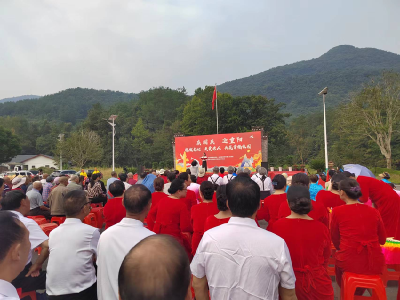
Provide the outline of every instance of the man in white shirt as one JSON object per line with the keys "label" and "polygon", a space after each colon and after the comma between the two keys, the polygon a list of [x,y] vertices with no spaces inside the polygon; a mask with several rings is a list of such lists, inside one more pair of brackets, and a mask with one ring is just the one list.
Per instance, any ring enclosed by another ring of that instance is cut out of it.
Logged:
{"label": "man in white shirt", "polygon": [[289,251],[283,239],[272,233],[258,227],[254,219],[260,204],[260,190],[257,184],[249,178],[239,176],[226,186],[227,198],[227,205],[232,212],[232,216],[227,224],[221,225],[205,232],[191,264],[191,269],[193,276],[193,285],[197,300],[209,299],[208,291],[212,299],[225,300],[232,299],[261,300],[259,299],[278,300],[279,296],[283,300],[292,300],[297,299],[295,293],[295,277],[292,267]]}
{"label": "man in white shirt", "polygon": [[[30,212],[30,201],[23,192],[19,190],[7,192],[1,202],[2,206],[2,210],[11,212],[16,215],[29,231],[29,238],[31,246],[31,250],[29,253],[27,262],[24,269],[12,282],[15,288],[22,288],[23,293],[36,290],[45,289],[46,276],[46,272],[42,271],[42,265],[49,255],[48,237],[34,220],[24,217]],[[41,254],[32,265],[32,253],[39,245],[42,249]]]}
{"label": "man in white shirt", "polygon": [[229,166],[227,170],[228,172],[228,174],[223,177],[222,181],[222,185],[226,185],[232,180],[237,176],[235,176],[233,175],[234,171],[234,168],[231,166]]}
{"label": "man in white shirt", "polygon": [[273,188],[272,181],[270,177],[268,177],[268,173],[266,169],[267,168],[261,167],[259,170],[259,174],[254,180],[258,185],[260,187],[261,195],[260,194],[261,199],[264,199],[273,193]]}
{"label": "man in white shirt", "polygon": [[0,299],[16,300],[20,299],[16,289],[10,282],[21,273],[25,266],[30,252],[29,232],[22,222],[18,218],[16,215],[8,211],[0,211],[0,226],[2,233],[0,236]]}
{"label": "man in white shirt", "polygon": [[[191,300],[190,281],[191,277],[189,260],[186,252],[176,239],[167,235],[154,235],[144,239],[136,245],[130,251],[125,257],[120,268],[118,280],[119,294],[121,300],[139,299],[144,300],[172,299],[177,300]],[[162,255],[160,255],[160,249],[162,249]]]}
{"label": "man in white shirt", "polygon": [[101,235],[98,247],[98,257],[97,261],[98,271],[98,283],[97,287],[99,300],[118,300],[118,275],[120,267],[125,256],[132,248],[143,239],[155,233],[144,227],[143,223],[151,207],[151,193],[144,185],[136,184],[126,191],[124,195],[123,204],[126,210],[126,217],[120,222],[109,228]]}
{"label": "man in white shirt", "polygon": [[47,268],[47,276],[46,287],[49,300],[63,299],[86,300],[97,300],[96,274],[93,262],[96,258],[97,246],[100,236],[99,229],[83,223],[84,218],[90,213],[91,207],[89,199],[84,191],[75,190],[69,192],[65,195],[64,206],[66,214],[66,221],[50,233],[49,242],[50,255]]}
{"label": "man in white shirt", "polygon": [[251,178],[254,182],[255,180],[255,179],[260,177],[259,175],[259,171],[261,167],[262,166],[258,165],[256,167],[256,173],[253,174]]}
{"label": "man in white shirt", "polygon": [[132,185],[127,182],[128,178],[128,177],[126,173],[119,173],[119,175],[118,175],[120,180],[124,183],[125,187],[125,191],[126,190],[132,186]]}
{"label": "man in white shirt", "polygon": [[170,189],[171,183],[172,181],[176,179],[176,173],[174,172],[169,172],[167,176],[167,181],[169,181],[165,184],[164,185],[164,193],[168,195],[170,195],[168,191],[169,187]]}
{"label": "man in white shirt", "polygon": [[222,179],[219,175],[219,168],[216,166],[214,166],[213,169],[213,175],[211,175],[208,179],[208,181],[212,182],[215,185],[221,185],[222,183]]}

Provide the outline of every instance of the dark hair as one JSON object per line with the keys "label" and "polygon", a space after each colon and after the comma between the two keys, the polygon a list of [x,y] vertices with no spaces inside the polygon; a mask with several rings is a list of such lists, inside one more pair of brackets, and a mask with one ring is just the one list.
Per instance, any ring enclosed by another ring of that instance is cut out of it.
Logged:
{"label": "dark hair", "polygon": [[189,180],[189,174],[186,172],[181,172],[177,177],[177,178],[182,180],[187,181]]}
{"label": "dark hair", "polygon": [[209,181],[203,181],[200,186],[200,190],[203,195],[204,199],[207,200],[212,200],[214,193],[214,184]]}
{"label": "dark hair", "polygon": [[90,180],[92,176],[92,173],[87,173],[87,178]]}
{"label": "dark hair", "polygon": [[187,168],[186,171],[187,174],[190,175],[191,175],[191,173],[190,168]]}
{"label": "dark hair", "polygon": [[93,187],[95,183],[95,180],[100,177],[99,173],[95,173],[97,174],[93,174],[91,177],[90,182],[90,187]]}
{"label": "dark hair", "polygon": [[324,173],[320,173],[322,174],[319,174],[321,179],[325,182],[326,182],[326,175]]}
{"label": "dark hair", "polygon": [[163,191],[164,187],[164,179],[160,177],[156,177],[158,178],[155,178],[153,183],[155,191],[159,191],[157,192]]}
{"label": "dark hair", "polygon": [[79,214],[85,204],[88,202],[86,192],[82,190],[73,190],[69,192],[64,196],[64,210],[67,217],[73,217]]}
{"label": "dark hair", "polygon": [[311,174],[309,177],[310,181],[313,183],[317,183],[318,181],[318,176],[314,174]]}
{"label": "dark hair", "polygon": [[237,176],[234,180],[230,181],[227,185],[226,190],[229,206],[233,216],[242,217],[250,217],[259,209],[260,203],[260,189],[257,183],[249,178]]}
{"label": "dark hair", "polygon": [[196,160],[193,160],[191,163],[192,166],[194,167],[198,164]]}
{"label": "dark hair", "polygon": [[148,175],[147,172],[144,172],[140,174],[140,178],[143,179]]}
{"label": "dark hair", "polygon": [[127,174],[125,173],[119,173],[118,175],[119,179],[123,182],[126,182],[127,178]]}
{"label": "dark hair", "polygon": [[290,209],[294,212],[301,215],[306,214],[307,214],[311,211],[312,207],[310,196],[310,192],[306,186],[299,185],[291,186],[288,190],[287,194],[287,198]]}
{"label": "dark hair", "polygon": [[24,226],[22,226],[22,222],[19,220],[18,216],[11,212],[7,211],[0,211],[0,229],[1,227],[0,234],[0,263],[4,260],[7,255],[9,250],[14,244],[22,241],[24,237],[25,233]]}
{"label": "dark hair", "polygon": [[2,178],[0,178],[0,189],[2,187],[4,183],[4,179]]}
{"label": "dark hair", "polygon": [[224,167],[220,167],[219,169],[221,174],[224,174],[225,172],[225,168]]}
{"label": "dark hair", "polygon": [[329,170],[328,173],[330,177],[331,177],[336,174],[336,171],[334,170]]}
{"label": "dark hair", "polygon": [[349,178],[350,177],[356,177],[355,174],[348,171],[343,171],[345,172],[342,172],[345,176]]}
{"label": "dark hair", "polygon": [[361,189],[357,181],[353,179],[348,178],[344,178],[346,179],[341,180],[339,184],[339,190],[344,191],[350,199],[356,200],[360,198],[362,195]]}
{"label": "dark hair", "polygon": [[394,183],[387,183],[393,188],[391,189],[395,189],[396,187]]}
{"label": "dark hair", "polygon": [[84,182],[85,178],[84,176],[79,176],[79,182],[82,183]]}
{"label": "dark hair", "polygon": [[21,191],[20,190],[16,190],[14,191],[10,191],[5,194],[4,198],[2,198],[1,202],[2,210],[13,210],[18,209],[21,205],[21,201],[25,199],[26,199],[26,195]]}
{"label": "dark hair", "polygon": [[116,171],[112,171],[111,174],[112,178],[113,177],[117,176],[117,172]]}
{"label": "dark hair", "polygon": [[[190,265],[188,257],[183,247],[173,237],[166,235],[152,235],[142,240],[131,249],[124,259],[119,270],[118,281],[119,294],[122,300],[138,299],[145,300],[182,300],[186,297],[190,283],[191,278]],[[163,249],[163,255],[157,255],[159,249]]]}
{"label": "dark hair", "polygon": [[127,211],[131,213],[137,214],[142,212],[151,200],[151,193],[149,189],[145,186],[141,184],[136,184],[138,185],[133,185],[125,191],[123,202],[126,210]]}
{"label": "dark hair", "polygon": [[176,173],[174,172],[169,172],[167,176],[168,180],[171,182],[176,179]]}
{"label": "dark hair", "polygon": [[191,182],[196,183],[197,183],[197,177],[195,175],[191,175],[190,178],[191,178]]}
{"label": "dark hair", "polygon": [[123,182],[119,180],[116,180],[110,184],[109,187],[109,192],[115,197],[119,197],[123,195],[125,190],[125,186]]}
{"label": "dark hair", "polygon": [[276,174],[272,181],[272,186],[273,184],[274,189],[279,190],[283,189],[286,185],[287,182],[285,177],[283,175],[279,174]]}
{"label": "dark hair", "polygon": [[[40,176],[39,175],[35,175],[32,180],[32,182],[39,181],[40,180]],[[1,184],[0,186],[1,188]]]}
{"label": "dark hair", "polygon": [[332,190],[339,190],[339,185],[340,181],[341,181],[348,178],[345,174],[341,173],[339,173],[335,174],[332,178],[331,183],[332,181]]}
{"label": "dark hair", "polygon": [[185,184],[184,180],[177,178],[179,179],[174,179],[171,183],[169,190],[168,188],[168,193],[172,195],[173,194],[174,194],[180,190],[183,190],[184,188],[184,184]]}
{"label": "dark hair", "polygon": [[242,172],[240,173],[238,173],[236,177],[249,178],[250,178],[250,175],[246,173]]}
{"label": "dark hair", "polygon": [[308,188],[310,181],[310,180],[307,174],[303,173],[297,173],[292,176],[292,182],[291,186],[304,186]]}
{"label": "dark hair", "polygon": [[179,175],[180,171],[179,173],[179,170],[176,170],[174,171],[176,175]]}
{"label": "dark hair", "polygon": [[222,186],[218,186],[217,193],[216,191],[217,205],[219,210],[222,211],[227,211],[228,209],[227,205],[226,204],[228,197],[227,199],[226,190],[226,185],[220,185]]}

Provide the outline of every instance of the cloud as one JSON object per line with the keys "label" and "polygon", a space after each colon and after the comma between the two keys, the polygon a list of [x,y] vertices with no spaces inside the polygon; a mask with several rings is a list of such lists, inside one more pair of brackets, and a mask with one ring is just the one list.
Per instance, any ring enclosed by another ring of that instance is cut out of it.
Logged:
{"label": "cloud", "polygon": [[338,0],[327,4],[322,1],[273,1],[261,0],[241,1],[235,0],[225,1],[157,0],[137,1],[115,0],[111,1],[87,0],[37,0],[33,1],[13,0],[2,0],[0,4],[0,79],[2,83],[0,98],[29,94],[42,95],[77,86],[90,88],[119,90],[126,92],[138,92],[155,86],[186,87],[191,94],[197,87],[219,83],[254,74],[275,66],[320,56],[331,48],[340,44],[350,44],[360,47],[374,47],[395,52],[399,49],[399,30],[396,13],[400,7],[397,1],[352,1]]}

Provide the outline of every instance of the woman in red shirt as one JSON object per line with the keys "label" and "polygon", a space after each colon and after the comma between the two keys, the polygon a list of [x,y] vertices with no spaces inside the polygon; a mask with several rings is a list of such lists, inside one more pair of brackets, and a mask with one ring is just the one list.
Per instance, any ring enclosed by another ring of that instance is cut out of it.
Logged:
{"label": "woman in red shirt", "polygon": [[391,187],[391,186],[384,182],[374,178],[362,176],[358,176],[357,181],[359,184],[361,189],[362,195],[359,200],[364,203],[368,201],[368,198],[370,198],[375,207],[379,212],[384,223],[386,231],[387,237],[393,237],[397,240],[400,240],[400,198],[397,194]]}
{"label": "woman in red shirt", "polygon": [[158,234],[167,234],[172,236],[178,240],[185,249],[189,257],[191,257],[191,243],[186,238],[183,232],[192,232],[192,227],[190,221],[190,216],[186,205],[181,199],[186,197],[187,186],[183,180],[179,179],[173,180],[169,189],[170,196],[161,199],[149,217],[155,220],[154,227],[151,223],[148,228]]}
{"label": "woman in red shirt", "polygon": [[105,222],[106,224],[105,229],[118,223],[126,216],[126,210],[123,204],[123,197],[125,189],[124,183],[119,180],[115,180],[109,187],[109,191],[113,196],[114,198],[108,200],[103,210],[103,214],[105,218]]}
{"label": "woman in red shirt", "polygon": [[[328,213],[326,209],[323,205],[316,201],[312,201],[311,204],[312,208],[309,215],[312,219],[319,221],[326,225],[328,228],[329,222]],[[309,178],[306,174],[302,173],[298,173],[294,175],[293,174],[291,187],[294,186],[305,186],[308,190],[310,182]],[[280,206],[278,214],[278,219],[287,217],[292,213],[289,207],[288,202],[283,202]]]}
{"label": "woman in red shirt", "polygon": [[[206,220],[204,226],[204,232],[210,229],[218,226],[222,224],[228,223],[232,214],[230,210],[227,206],[226,204],[227,200],[226,191],[226,185],[222,185],[218,187],[216,194],[216,199],[217,207],[219,211],[217,214],[209,216]],[[214,202],[214,197],[213,200]]]}
{"label": "woman in red shirt", "polygon": [[154,180],[153,185],[155,190],[156,191],[152,193],[152,203],[150,211],[147,218],[147,222],[148,226],[153,228],[155,220],[151,218],[154,214],[152,213],[155,209],[160,201],[162,199],[168,196],[168,195],[163,192],[164,186],[164,182],[163,178],[159,177]]}
{"label": "woman in red shirt", "polygon": [[204,227],[206,219],[210,216],[218,213],[217,205],[213,200],[214,190],[213,185],[210,181],[206,181],[201,184],[200,189],[200,195],[202,202],[196,205],[191,208],[191,223],[193,227],[192,250],[192,255],[194,256],[204,233]]}
{"label": "woman in red shirt", "polygon": [[334,294],[331,279],[327,272],[327,266],[331,251],[331,245],[330,236],[328,228],[318,221],[312,219],[308,214],[311,210],[312,206],[312,202],[308,188],[303,186],[291,186],[288,191],[287,198],[291,211],[290,215],[275,222],[273,228],[273,232],[284,239],[289,249],[293,268],[296,278],[296,295],[299,300],[334,300]]}
{"label": "woman in red shirt", "polygon": [[257,213],[257,220],[264,220],[268,222],[267,230],[273,231],[273,225],[278,219],[278,215],[280,207],[282,203],[286,203],[286,192],[285,194],[286,186],[286,179],[282,174],[278,174],[272,179],[272,184],[275,190],[274,194],[264,199],[264,204],[262,205]]}
{"label": "woman in red shirt", "polygon": [[[341,181],[339,187],[341,200],[345,201],[346,205],[335,207],[332,211],[331,231],[332,241],[337,251],[335,254],[336,264],[335,262],[337,283],[341,285],[341,277],[343,272],[349,272],[368,275],[376,275],[381,274],[385,263],[383,255],[380,246],[386,243],[386,237],[385,228],[378,210],[360,203],[356,200],[362,197],[361,188],[355,179],[346,179]],[[356,293],[361,294],[361,289]]]}
{"label": "woman in red shirt", "polygon": [[317,193],[316,197],[316,201],[323,205],[326,208],[332,208],[347,204],[342,200],[341,199],[339,193],[339,185],[340,181],[346,179],[347,177],[346,175],[342,173],[338,173],[338,174],[333,175],[330,187],[331,187],[331,191],[322,190]]}

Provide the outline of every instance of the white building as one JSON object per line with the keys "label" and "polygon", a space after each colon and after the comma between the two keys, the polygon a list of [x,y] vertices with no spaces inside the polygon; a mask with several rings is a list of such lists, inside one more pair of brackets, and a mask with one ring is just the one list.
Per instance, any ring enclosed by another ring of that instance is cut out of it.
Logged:
{"label": "white building", "polygon": [[19,170],[30,170],[34,168],[46,167],[49,168],[58,168],[58,166],[55,162],[53,158],[53,157],[41,154],[37,155],[18,155],[11,160],[10,162],[2,164],[5,166],[10,170],[13,171],[15,167],[19,168]]}

